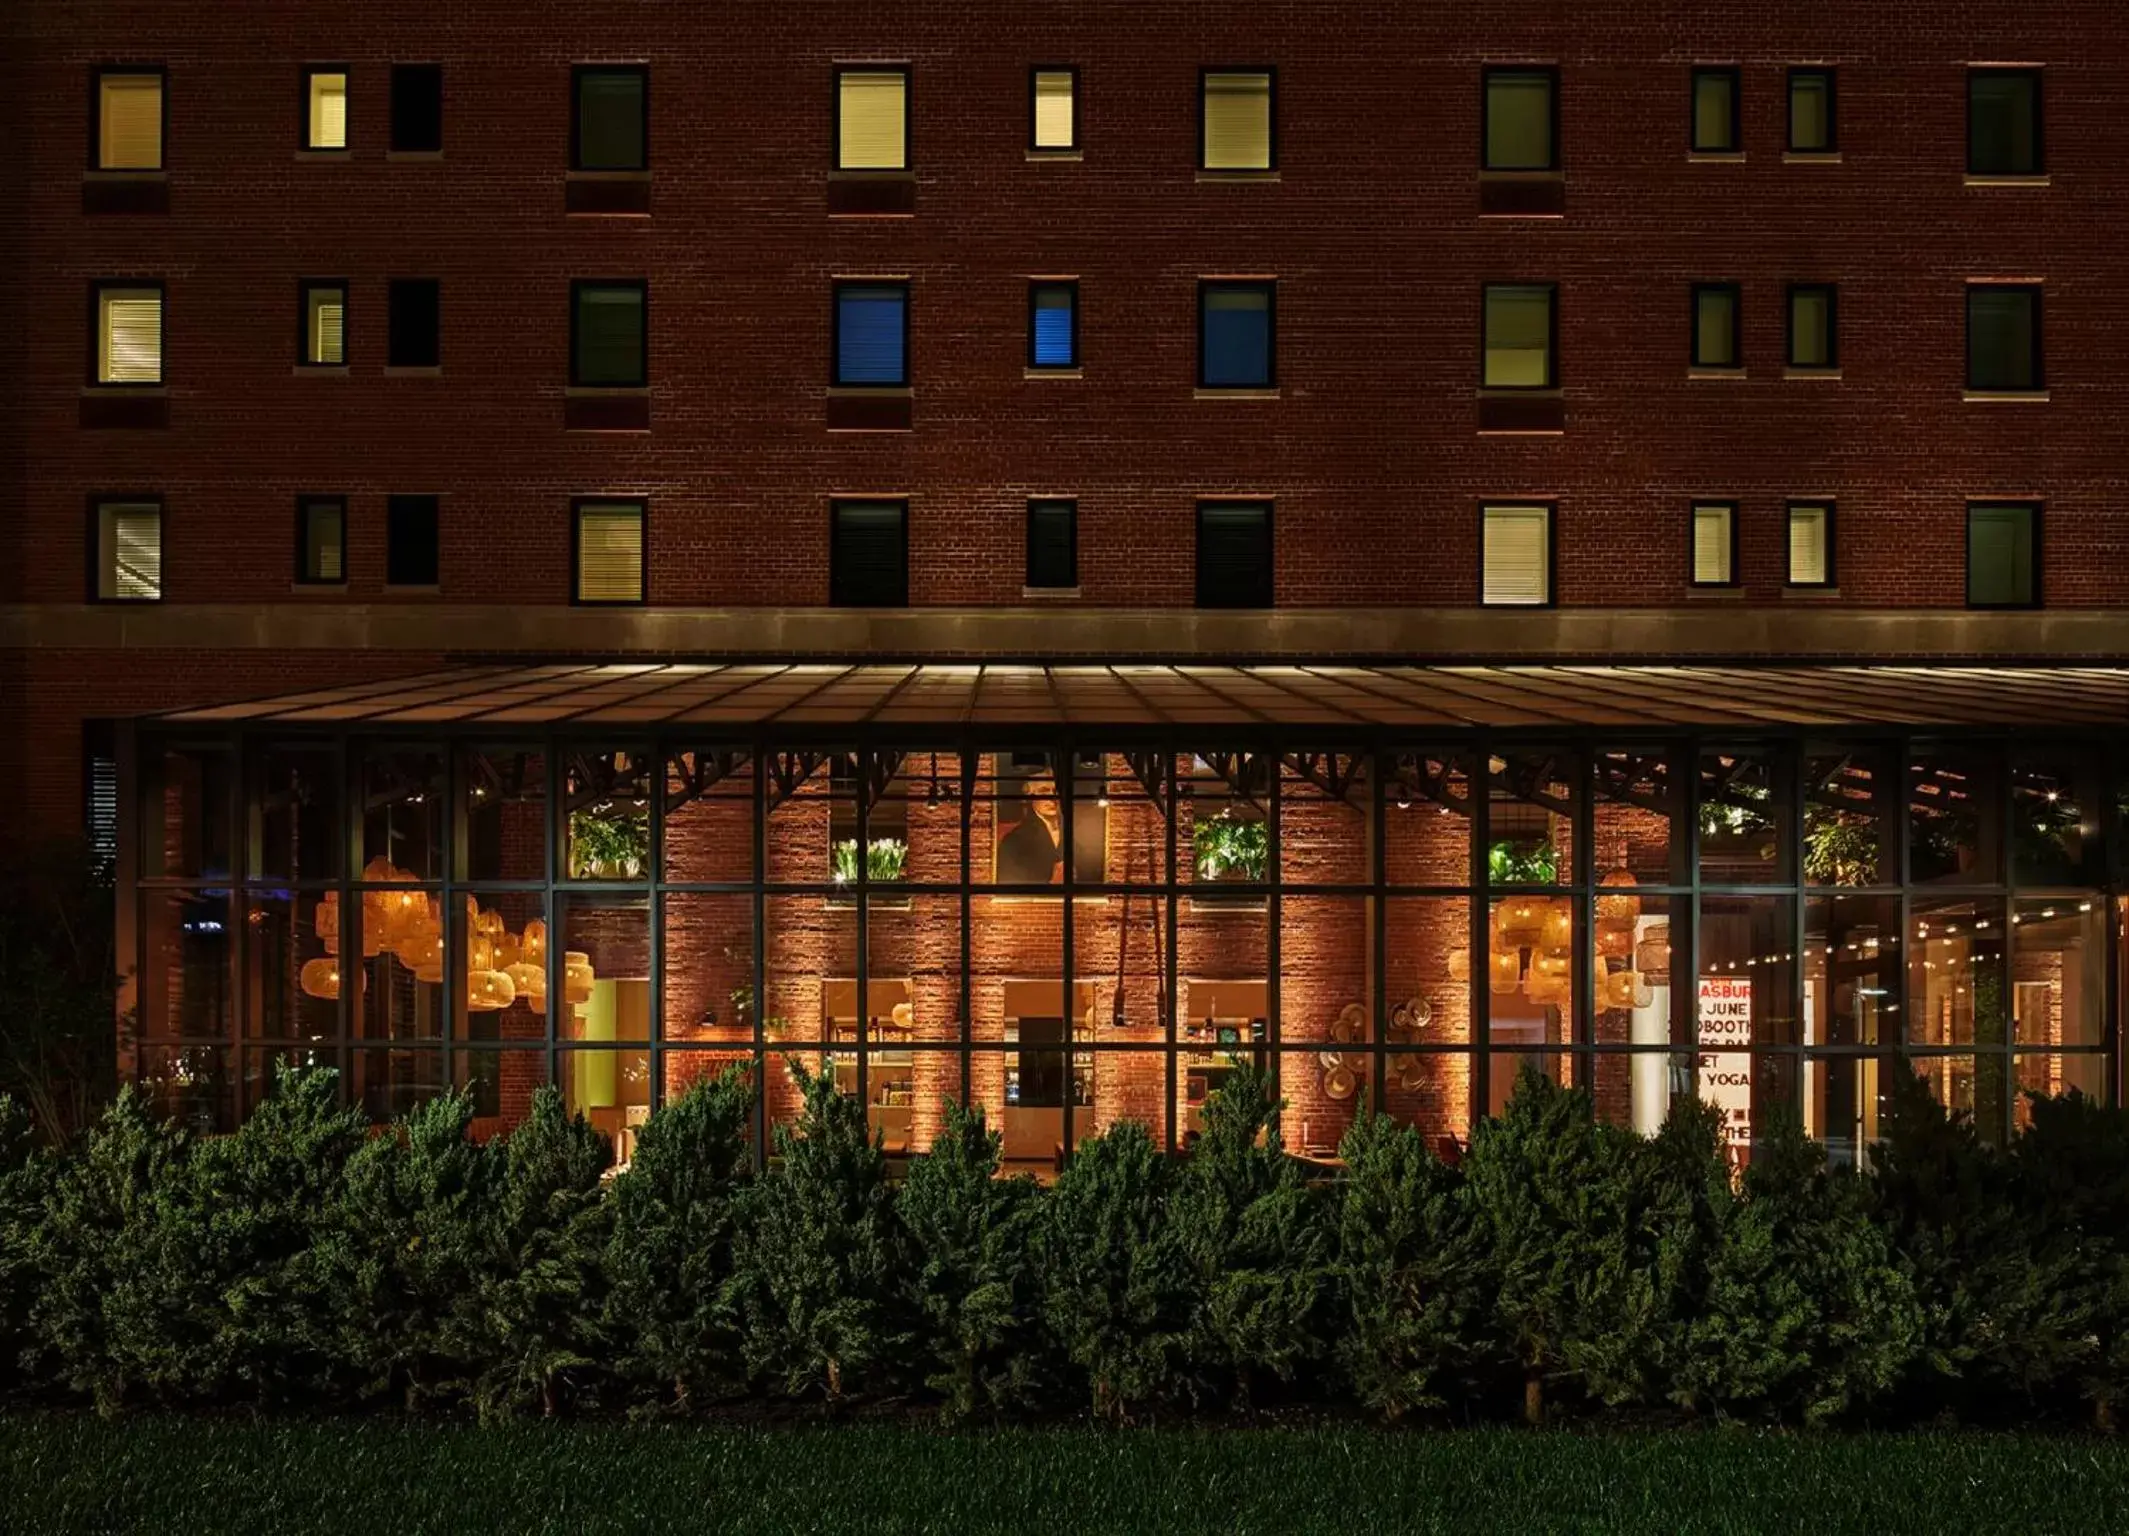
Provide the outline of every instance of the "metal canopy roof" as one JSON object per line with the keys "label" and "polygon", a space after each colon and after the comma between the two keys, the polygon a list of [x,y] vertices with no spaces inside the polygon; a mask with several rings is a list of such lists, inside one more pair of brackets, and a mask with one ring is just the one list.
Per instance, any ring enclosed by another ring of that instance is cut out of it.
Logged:
{"label": "metal canopy roof", "polygon": [[2129,668],[2017,669],[1881,667],[1535,666],[823,663],[733,663],[569,663],[473,666],[158,716],[187,724],[425,727],[973,727],[1212,727],[1282,725],[1415,728],[1732,727],[2073,727],[2129,724]]}

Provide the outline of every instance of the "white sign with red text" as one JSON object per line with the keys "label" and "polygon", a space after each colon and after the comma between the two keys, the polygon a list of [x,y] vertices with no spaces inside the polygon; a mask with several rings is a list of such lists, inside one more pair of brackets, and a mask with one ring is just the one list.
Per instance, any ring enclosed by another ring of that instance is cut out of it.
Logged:
{"label": "white sign with red text", "polygon": [[1748,977],[1704,976],[1698,981],[1698,1095],[1723,1112],[1725,1141],[1732,1149],[1749,1145],[1751,1131],[1751,1025],[1752,982]]}

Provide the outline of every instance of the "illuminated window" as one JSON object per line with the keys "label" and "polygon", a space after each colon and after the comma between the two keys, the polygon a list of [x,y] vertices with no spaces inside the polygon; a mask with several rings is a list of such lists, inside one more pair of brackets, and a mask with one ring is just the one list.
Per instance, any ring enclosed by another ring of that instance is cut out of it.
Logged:
{"label": "illuminated window", "polygon": [[98,384],[148,386],[163,383],[162,287],[111,282],[96,288],[97,351],[95,380]]}
{"label": "illuminated window", "polygon": [[834,287],[834,368],[832,384],[839,387],[906,387],[909,383],[908,352],[908,285],[902,282],[839,281]]}
{"label": "illuminated window", "polygon": [[1814,284],[1810,285],[1791,285],[1788,292],[1787,366],[1792,369],[1829,371],[1838,368],[1837,291],[1832,285]]}
{"label": "illuminated window", "polygon": [[837,168],[843,170],[907,170],[910,165],[907,118],[910,76],[907,66],[840,67],[836,72],[837,94]]}
{"label": "illuminated window", "polygon": [[1831,154],[1838,149],[1836,74],[1831,68],[1792,68],[1788,75],[1788,150],[1800,154]]}
{"label": "illuminated window", "polygon": [[1693,152],[1701,154],[1734,154],[1742,151],[1741,126],[1741,83],[1739,70],[1733,67],[1696,68],[1692,73],[1692,120],[1690,145]]}
{"label": "illuminated window", "polygon": [[345,565],[346,501],[340,497],[302,497],[296,502],[296,582],[304,585],[341,584],[346,580]]}
{"label": "illuminated window", "polygon": [[108,601],[159,601],[162,596],[161,549],[162,504],[157,499],[106,500],[96,504],[94,517],[96,597]]}
{"label": "illuminated window", "polygon": [[1482,602],[1489,606],[1545,606],[1552,602],[1552,543],[1553,507],[1542,505],[1490,505],[1482,508]]}
{"label": "illuminated window", "polygon": [[1210,501],[1198,504],[1196,559],[1196,605],[1200,608],[1272,608],[1274,601],[1272,506],[1266,502]]}
{"label": "illuminated window", "polygon": [[1968,71],[1968,173],[1982,177],[2037,176],[2045,172],[2042,108],[2042,70],[2015,68],[1976,68]]}
{"label": "illuminated window", "polygon": [[1037,151],[1070,151],[1078,149],[1077,68],[1065,66],[1036,67],[1031,73],[1031,148]]}
{"label": "illuminated window", "polygon": [[571,284],[572,305],[570,385],[584,387],[642,387],[647,385],[647,284],[641,281],[575,280]]}
{"label": "illuminated window", "polygon": [[1725,587],[1737,582],[1735,539],[1737,509],[1734,503],[1697,503],[1692,510],[1691,585],[1705,587]]}
{"label": "illuminated window", "polygon": [[1038,589],[1075,589],[1079,584],[1077,562],[1077,502],[1067,499],[1037,499],[1027,502],[1025,586]]}
{"label": "illuminated window", "polygon": [[2042,290],[2036,285],[1974,284],[1967,289],[1967,389],[1982,393],[2036,393],[2046,389],[2042,345]]}
{"label": "illuminated window", "polygon": [[389,81],[390,105],[388,147],[391,152],[405,154],[436,154],[443,150],[443,85],[441,65],[430,63],[391,65]]}
{"label": "illuminated window", "polygon": [[1483,291],[1483,344],[1482,387],[1498,389],[1548,389],[1557,387],[1556,334],[1556,285],[1488,284]]}
{"label": "illuminated window", "polygon": [[1275,284],[1269,281],[1204,281],[1200,283],[1199,386],[1205,389],[1276,387]]}
{"label": "illuminated window", "polygon": [[345,345],[347,292],[345,280],[306,280],[301,286],[302,331],[299,362],[307,366],[345,366],[347,359]]}
{"label": "illuminated window", "polygon": [[311,67],[304,72],[305,123],[304,149],[317,151],[340,151],[348,148],[348,126],[347,103],[348,75],[344,65]]}
{"label": "illuminated window", "polygon": [[2038,606],[2040,598],[2039,573],[2041,507],[2032,503],[1974,503],[1968,504],[1967,606],[1978,608],[2026,608]]}
{"label": "illuminated window", "polygon": [[638,500],[586,500],[575,503],[575,601],[581,604],[641,604],[645,599],[644,583],[646,502]]}
{"label": "illuminated window", "polygon": [[1029,288],[1029,367],[1036,369],[1076,369],[1079,365],[1077,308],[1078,288],[1077,282],[1035,282]]}
{"label": "illuminated window", "polygon": [[571,169],[585,171],[640,171],[648,168],[648,71],[645,66],[605,65],[577,65],[573,70],[573,109],[571,123]]}
{"label": "illuminated window", "polygon": [[1482,169],[1489,171],[1558,171],[1560,163],[1556,104],[1558,73],[1552,68],[1490,68],[1484,71]]}
{"label": "illuminated window", "polygon": [[1742,367],[1739,325],[1741,290],[1737,284],[1696,284],[1693,289],[1693,319],[1691,365],[1698,369],[1737,369]]}
{"label": "illuminated window", "polygon": [[163,142],[165,122],[164,77],[160,70],[111,69],[96,72],[96,138],[94,164],[97,169],[115,171],[155,171],[163,169]]}
{"label": "illuminated window", "polygon": [[898,500],[837,500],[831,504],[829,604],[840,607],[907,607],[908,600],[907,502]]}
{"label": "illuminated window", "polygon": [[1209,171],[1269,171],[1277,167],[1274,122],[1274,75],[1270,69],[1208,69],[1201,72],[1200,168]]}
{"label": "illuminated window", "polygon": [[1792,502],[1788,508],[1788,531],[1787,584],[1799,587],[1830,587],[1834,581],[1834,506],[1824,502]]}

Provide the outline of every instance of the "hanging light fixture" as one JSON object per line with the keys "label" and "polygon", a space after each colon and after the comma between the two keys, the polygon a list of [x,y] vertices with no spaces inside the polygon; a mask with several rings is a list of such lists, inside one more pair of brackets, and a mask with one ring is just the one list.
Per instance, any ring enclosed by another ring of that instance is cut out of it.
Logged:
{"label": "hanging light fixture", "polygon": [[1637,884],[1634,874],[1624,869],[1614,869],[1602,878],[1595,905],[1598,923],[1605,926],[1631,928],[1641,915],[1640,897],[1630,893]]}
{"label": "hanging light fixture", "polygon": [[307,962],[302,966],[299,976],[299,990],[311,997],[326,1000],[337,1000],[341,992],[341,978],[339,962],[332,958],[318,958]]}
{"label": "hanging light fixture", "polygon": [[1549,949],[1564,950],[1571,948],[1573,940],[1573,914],[1571,902],[1566,898],[1551,900],[1546,905],[1541,937],[1543,945]]}
{"label": "hanging light fixture", "polygon": [[1549,903],[1535,897],[1514,897],[1496,905],[1493,919],[1495,932],[1505,945],[1519,947],[1533,945],[1541,941]]}
{"label": "hanging light fixture", "polygon": [[1520,957],[1516,951],[1496,951],[1490,958],[1489,967],[1491,990],[1497,994],[1510,994],[1515,992],[1522,983],[1522,973]]}

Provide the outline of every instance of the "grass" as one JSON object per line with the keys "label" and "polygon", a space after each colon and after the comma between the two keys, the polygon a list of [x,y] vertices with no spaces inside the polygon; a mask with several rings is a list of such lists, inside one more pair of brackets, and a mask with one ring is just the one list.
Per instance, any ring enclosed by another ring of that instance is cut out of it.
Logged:
{"label": "grass", "polygon": [[283,1422],[147,1417],[105,1422],[77,1414],[0,1417],[0,1482],[8,1531],[359,1532],[695,1530],[761,1532],[1196,1532],[1638,1532],[2095,1532],[2113,1528],[2129,1498],[2129,1445],[2064,1438],[1969,1435],[1816,1437],[1745,1433],[1531,1434],[1503,1430],[1394,1434],[1359,1429],[937,1432],[882,1424],[764,1431],[681,1425],[481,1428],[390,1419]]}

